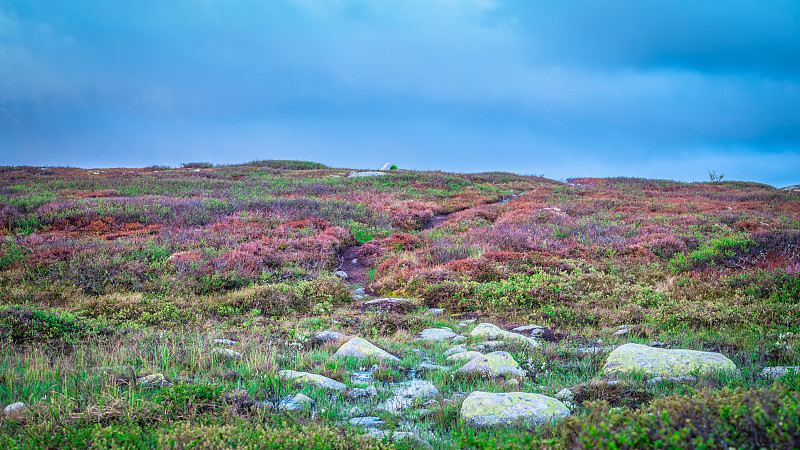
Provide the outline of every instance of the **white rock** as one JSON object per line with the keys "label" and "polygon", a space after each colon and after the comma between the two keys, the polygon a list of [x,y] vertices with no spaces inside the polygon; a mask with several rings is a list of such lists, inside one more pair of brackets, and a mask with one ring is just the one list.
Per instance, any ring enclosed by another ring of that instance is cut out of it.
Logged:
{"label": "white rock", "polygon": [[468,339],[464,336],[457,336],[452,339],[453,344],[454,343],[459,343],[464,342]]}
{"label": "white rock", "polygon": [[345,280],[349,278],[349,277],[346,272],[339,270],[341,271],[338,271],[334,272],[334,275]]}
{"label": "white rock", "polygon": [[523,333],[526,332],[530,332],[535,330],[542,329],[543,327],[533,324],[532,325],[522,326],[514,328],[512,331]]}
{"label": "white rock", "polygon": [[23,402],[16,402],[5,407],[3,412],[6,416],[10,417],[17,416],[21,416],[27,413],[28,409]]}
{"label": "white rock", "polygon": [[641,372],[651,376],[664,376],[671,377],[688,376],[697,371],[707,372],[718,371],[737,371],[736,366],[732,361],[723,355],[718,353],[679,349],[666,350],[638,344],[629,343],[618,347],[608,355],[604,369],[607,374],[634,372]]}
{"label": "white rock", "polygon": [[420,340],[430,341],[434,342],[447,340],[458,336],[453,330],[447,327],[441,327],[439,328],[431,328],[423,330],[420,335]]}
{"label": "white rock", "polygon": [[389,170],[391,170],[392,163],[387,163],[385,164],[384,164],[380,170],[384,171]]}
{"label": "white rock", "polygon": [[214,339],[214,341],[212,341],[216,344],[225,345],[233,345],[237,344],[237,341],[232,340],[228,339]]}
{"label": "white rock", "polygon": [[432,309],[428,309],[425,313],[426,315],[430,315],[434,316],[443,314],[444,313],[444,309],[440,308],[430,308]]}

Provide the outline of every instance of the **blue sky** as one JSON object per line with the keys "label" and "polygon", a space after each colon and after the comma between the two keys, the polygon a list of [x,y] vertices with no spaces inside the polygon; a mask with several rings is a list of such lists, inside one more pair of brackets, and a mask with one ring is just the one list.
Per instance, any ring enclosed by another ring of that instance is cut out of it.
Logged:
{"label": "blue sky", "polygon": [[429,0],[72,0],[0,1],[0,165],[140,166],[198,161],[243,162],[255,159],[308,159],[340,167],[376,168],[389,161],[403,168],[466,171],[504,170],[560,178],[584,176],[635,176],[702,181],[712,169],[730,179],[759,181],[778,186],[800,183],[800,5],[797,0],[579,0],[575,1]]}

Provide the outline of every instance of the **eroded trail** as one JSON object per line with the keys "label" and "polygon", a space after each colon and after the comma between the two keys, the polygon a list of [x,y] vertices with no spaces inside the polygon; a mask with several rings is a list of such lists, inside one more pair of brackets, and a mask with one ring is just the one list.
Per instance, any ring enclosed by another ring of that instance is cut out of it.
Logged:
{"label": "eroded trail", "polygon": [[[339,264],[338,270],[345,272],[348,276],[346,281],[351,284],[360,284],[364,286],[368,283],[367,272],[368,267],[358,258],[358,252],[362,245],[347,247],[339,253],[337,257]],[[454,214],[476,208],[505,203],[518,196],[510,196],[491,203],[486,204],[438,215],[432,216],[421,229],[423,231],[433,229],[440,226],[444,223]]]}

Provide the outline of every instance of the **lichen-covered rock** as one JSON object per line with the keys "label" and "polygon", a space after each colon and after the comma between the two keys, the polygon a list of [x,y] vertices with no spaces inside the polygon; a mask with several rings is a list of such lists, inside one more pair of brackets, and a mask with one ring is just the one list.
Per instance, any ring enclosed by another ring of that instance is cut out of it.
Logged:
{"label": "lichen-covered rock", "polygon": [[464,421],[473,426],[479,427],[501,425],[513,425],[527,427],[559,419],[570,415],[568,408],[561,402],[553,398],[538,394],[517,392],[501,393],[492,393],[476,391],[472,393],[463,401],[460,416]]}
{"label": "lichen-covered rock", "polygon": [[457,362],[460,361],[469,361],[475,358],[483,356],[483,354],[479,352],[475,351],[466,351],[453,354],[447,357],[447,361]]}
{"label": "lichen-covered rock", "polygon": [[321,375],[304,372],[301,372],[289,370],[281,370],[278,375],[283,379],[293,381],[297,384],[310,384],[320,388],[329,390],[342,391],[346,390],[346,386],[342,383],[327,377]]}
{"label": "lichen-covered rock", "polygon": [[387,361],[400,362],[399,358],[381,349],[363,338],[355,337],[345,343],[334,353],[333,358],[352,357],[360,359],[373,359],[381,361]]}
{"label": "lichen-covered rock", "polygon": [[471,331],[470,336],[475,337],[479,337],[495,339],[502,339],[525,343],[533,347],[538,347],[539,343],[535,340],[531,338],[518,333],[510,332],[502,329],[492,324],[485,323],[481,323]]}
{"label": "lichen-covered rock", "polygon": [[165,387],[170,385],[171,383],[165,378],[163,374],[159,373],[155,373],[150,375],[138,378],[137,381],[142,387]]}
{"label": "lichen-covered rock", "polygon": [[378,395],[377,389],[373,386],[369,386],[366,388],[353,388],[348,391],[346,396],[348,400],[354,401],[358,401],[374,397]]}
{"label": "lichen-covered rock", "polygon": [[688,376],[697,371],[703,372],[722,371],[736,371],[736,366],[732,361],[723,355],[718,353],[678,349],[662,349],[639,344],[628,343],[617,348],[608,355],[604,370],[608,374],[621,373],[639,371],[651,376],[674,377]]}
{"label": "lichen-covered rock", "polygon": [[447,327],[441,327],[439,328],[431,328],[423,330],[420,335],[420,340],[430,341],[435,342],[448,340],[458,336],[453,330]]}
{"label": "lichen-covered rock", "polygon": [[508,352],[498,351],[477,357],[471,360],[457,371],[459,373],[477,373],[482,375],[492,377],[503,376],[516,376],[523,377],[527,374],[520,368],[518,363]]}

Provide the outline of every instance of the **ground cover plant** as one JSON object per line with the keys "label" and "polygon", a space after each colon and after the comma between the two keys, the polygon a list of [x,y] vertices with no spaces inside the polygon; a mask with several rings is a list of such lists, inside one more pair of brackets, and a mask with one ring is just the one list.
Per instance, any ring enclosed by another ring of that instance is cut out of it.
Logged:
{"label": "ground cover plant", "polygon": [[[698,184],[629,178],[556,180],[505,173],[466,174],[388,170],[381,175],[350,176],[359,172],[310,162],[265,160],[229,166],[194,162],[179,167],[84,169],[61,167],[0,167],[0,402],[0,448],[800,448],[800,376],[791,368],[800,364],[800,193],[754,183],[714,180]],[[612,376],[606,368],[610,353],[624,344],[720,353],[732,361],[737,371],[695,371],[687,376],[662,378],[636,371]],[[561,399],[571,415],[558,421],[480,426],[464,418],[464,400],[473,392],[534,393]],[[451,357],[457,345],[486,354],[502,349],[520,366],[497,378],[462,372]],[[333,356],[351,335],[367,340],[397,358]],[[527,324],[525,338],[479,336],[482,322],[507,331]],[[290,380],[284,370],[324,375],[335,388]],[[411,387],[436,390],[404,397],[396,389]],[[448,327],[444,339],[419,339],[441,327]],[[344,335],[326,342],[318,333],[327,330]]]}

